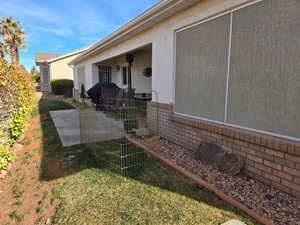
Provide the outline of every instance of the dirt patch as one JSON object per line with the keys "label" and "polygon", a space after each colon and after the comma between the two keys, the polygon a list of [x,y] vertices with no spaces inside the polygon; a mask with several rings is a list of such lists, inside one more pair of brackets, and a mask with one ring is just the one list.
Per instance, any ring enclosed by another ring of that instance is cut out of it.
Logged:
{"label": "dirt patch", "polygon": [[[41,148],[46,140],[45,139],[37,138],[35,134],[41,126],[41,117],[35,117],[30,122],[31,126],[27,131],[25,135],[24,147],[16,152],[18,159],[11,167],[7,174],[6,178],[4,180],[0,180],[0,224],[22,224],[26,225],[35,224],[44,224],[47,222],[51,225],[52,217],[55,214],[58,203],[52,196],[52,189],[55,181],[44,181],[40,180],[41,166],[41,162],[44,156],[42,151],[37,151],[36,148]],[[56,162],[51,163],[51,168],[50,173],[56,176],[61,173],[59,164]]]}

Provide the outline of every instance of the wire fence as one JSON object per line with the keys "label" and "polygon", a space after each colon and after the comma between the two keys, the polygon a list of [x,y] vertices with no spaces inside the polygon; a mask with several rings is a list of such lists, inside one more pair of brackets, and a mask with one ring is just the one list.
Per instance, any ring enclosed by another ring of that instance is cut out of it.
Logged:
{"label": "wire fence", "polygon": [[94,156],[99,166],[108,168],[125,176],[134,176],[139,174],[151,161],[151,157],[142,149],[133,144],[130,140],[134,140],[149,145],[159,145],[159,141],[158,118],[152,108],[151,116],[149,114],[146,101],[112,98],[114,99],[107,99],[100,105],[96,106],[86,103],[81,106],[79,110],[80,126],[80,133],[81,143],[86,143],[87,147]]}

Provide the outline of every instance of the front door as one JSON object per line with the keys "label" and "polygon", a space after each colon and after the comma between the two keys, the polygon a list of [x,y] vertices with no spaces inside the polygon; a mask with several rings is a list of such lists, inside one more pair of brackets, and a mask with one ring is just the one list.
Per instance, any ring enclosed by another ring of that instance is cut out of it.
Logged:
{"label": "front door", "polygon": [[100,66],[98,67],[99,75],[99,83],[102,84],[110,84],[111,82],[111,66]]}

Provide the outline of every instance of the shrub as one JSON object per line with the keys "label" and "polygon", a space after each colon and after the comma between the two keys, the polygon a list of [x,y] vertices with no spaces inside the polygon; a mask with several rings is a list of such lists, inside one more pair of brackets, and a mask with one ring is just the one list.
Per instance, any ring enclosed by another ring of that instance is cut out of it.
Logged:
{"label": "shrub", "polygon": [[74,84],[72,80],[64,79],[57,79],[59,80],[55,80],[51,81],[51,88],[53,93],[57,95],[63,95],[68,92],[70,92],[74,86]]}
{"label": "shrub", "polygon": [[0,168],[5,167],[4,163],[8,164],[11,160],[9,149],[10,145],[16,142],[27,126],[27,122],[31,112],[32,108],[32,104],[34,89],[34,83],[29,73],[19,66],[11,65],[5,60],[0,58],[0,149],[5,153],[0,155]]}
{"label": "shrub", "polygon": [[8,147],[2,147],[4,146],[0,147],[0,169],[2,168],[6,168],[6,167],[11,161],[12,163],[15,158],[14,154],[12,153]]}
{"label": "shrub", "polygon": [[35,73],[37,74],[32,75],[32,79],[37,83],[41,82],[40,81],[40,73]]}

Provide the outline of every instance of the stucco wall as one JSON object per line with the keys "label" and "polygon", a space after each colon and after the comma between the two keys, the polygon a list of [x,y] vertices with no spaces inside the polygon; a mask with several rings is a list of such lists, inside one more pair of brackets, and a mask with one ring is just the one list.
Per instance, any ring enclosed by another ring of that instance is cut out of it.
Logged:
{"label": "stucco wall", "polygon": [[85,65],[86,67],[87,81],[87,87],[92,86],[92,64],[104,60],[120,55],[142,46],[152,43],[152,68],[153,72],[152,81],[152,89],[158,92],[158,101],[164,103],[174,103],[174,81],[173,77],[174,65],[174,31],[189,25],[200,21],[238,6],[245,3],[254,2],[247,0],[203,0],[196,5],[179,13],[147,30],[115,46],[110,48],[99,54],[84,60],[77,65]]}
{"label": "stucco wall", "polygon": [[70,67],[68,65],[69,62],[78,56],[78,54],[77,54],[70,56],[50,63],[50,78],[51,80],[60,79],[69,79],[73,80],[73,69]]}

